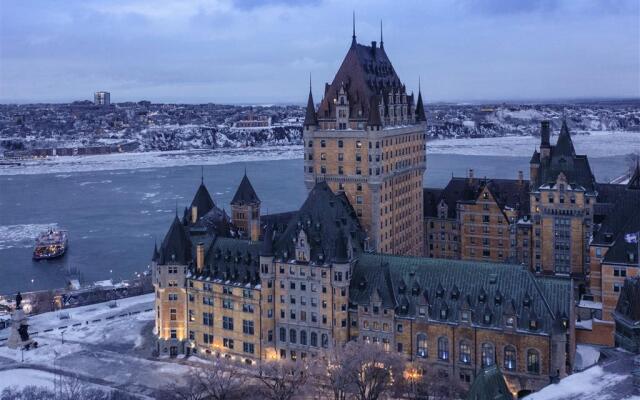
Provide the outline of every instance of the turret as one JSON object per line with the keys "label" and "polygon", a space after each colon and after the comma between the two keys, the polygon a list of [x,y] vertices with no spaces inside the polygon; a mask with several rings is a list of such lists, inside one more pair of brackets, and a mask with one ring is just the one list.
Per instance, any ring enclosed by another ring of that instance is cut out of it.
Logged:
{"label": "turret", "polygon": [[245,171],[243,178],[235,194],[231,203],[232,218],[233,222],[250,240],[255,241],[259,240],[260,232],[260,201],[247,176]]}

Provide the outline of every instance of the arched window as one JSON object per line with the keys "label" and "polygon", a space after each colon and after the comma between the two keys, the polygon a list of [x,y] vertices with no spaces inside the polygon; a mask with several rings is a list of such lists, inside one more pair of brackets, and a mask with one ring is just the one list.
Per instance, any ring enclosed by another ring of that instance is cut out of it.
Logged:
{"label": "arched window", "polygon": [[323,333],[321,336],[321,344],[323,348],[327,348],[328,346],[328,335]]}
{"label": "arched window", "polygon": [[504,369],[512,371],[516,370],[516,365],[517,353],[515,347],[514,347],[510,345],[505,347],[504,352]]}
{"label": "arched window", "polygon": [[281,327],[279,331],[280,331],[280,341],[282,342],[286,342],[286,329]]}
{"label": "arched window", "polygon": [[438,340],[438,359],[443,360],[448,360],[449,355],[448,346],[448,338],[444,337],[440,337]]}
{"label": "arched window", "polygon": [[482,346],[481,350],[481,354],[482,366],[485,367],[489,366],[494,364],[495,360],[495,353],[493,344],[489,343],[483,343]]}
{"label": "arched window", "polygon": [[538,351],[532,349],[527,351],[527,372],[533,374],[539,374],[540,372],[540,357]]}
{"label": "arched window", "polygon": [[427,342],[427,338],[426,334],[421,333],[417,335],[416,344],[417,342],[416,353],[417,357],[423,358],[427,358],[428,354]]}
{"label": "arched window", "polygon": [[290,329],[289,334],[290,336],[289,341],[292,343],[296,343],[297,339],[297,331],[294,329]]}
{"label": "arched window", "polygon": [[315,332],[311,332],[310,337],[310,345],[314,347],[316,347],[318,346],[318,342],[317,333]]}
{"label": "arched window", "polygon": [[460,362],[468,364],[471,363],[471,349],[469,343],[466,341],[461,341],[459,347],[460,347],[459,352],[459,358]]}
{"label": "arched window", "polygon": [[300,344],[303,345],[307,345],[307,333],[305,330],[301,330],[300,333]]}

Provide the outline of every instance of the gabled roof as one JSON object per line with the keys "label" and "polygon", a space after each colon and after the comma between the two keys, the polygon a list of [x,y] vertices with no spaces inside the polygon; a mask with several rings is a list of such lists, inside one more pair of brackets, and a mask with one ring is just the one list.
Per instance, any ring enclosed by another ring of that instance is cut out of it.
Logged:
{"label": "gabled roof", "polygon": [[[375,291],[391,305],[397,298],[396,311],[403,318],[427,318],[432,322],[460,323],[460,312],[464,309],[471,309],[471,325],[482,327],[505,328],[507,316],[512,316],[515,310],[517,328],[539,334],[551,334],[562,326],[557,321],[564,316],[568,316],[572,307],[571,282],[565,279],[538,277],[517,265],[373,254],[364,253],[359,255],[354,267],[350,287],[350,301],[357,305],[370,305],[371,294]],[[427,316],[420,315],[419,306],[426,304]],[[531,319],[536,321],[535,329],[530,326]],[[401,308],[405,299],[406,309]]]}
{"label": "gabled roof", "polygon": [[530,214],[529,206],[530,201],[528,180],[506,179],[474,179],[455,177],[452,178],[444,189],[425,189],[424,194],[424,206],[425,216],[437,216],[437,207],[442,200],[447,204],[448,212],[447,218],[455,219],[457,215],[457,202],[475,202],[481,191],[486,186],[489,188],[497,203],[500,208],[509,207],[516,210],[519,217]]}
{"label": "gabled roof", "polygon": [[467,396],[467,400],[510,400],[514,399],[509,390],[504,377],[497,365],[493,364],[480,370],[478,374],[475,378]]}
{"label": "gabled roof", "polygon": [[216,206],[212,199],[206,187],[202,181],[197,191],[191,204],[191,207],[197,207],[199,217],[200,216],[204,215]]}
{"label": "gabled roof", "polygon": [[176,215],[163,241],[159,250],[159,257],[158,264],[162,265],[171,264],[187,265],[191,260],[191,242],[183,225]]}
{"label": "gabled roof", "polygon": [[336,240],[339,236],[339,230],[348,239],[356,253],[362,251],[365,235],[354,210],[345,196],[333,193],[326,182],[318,182],[314,187],[297,213],[289,222],[286,228],[277,238],[274,244],[274,250],[276,257],[285,258],[284,254],[293,259],[295,253],[294,242],[301,230],[305,231],[311,252],[310,256],[312,261],[320,263],[330,262],[334,258],[336,249]]}
{"label": "gabled roof", "polygon": [[260,203],[260,200],[257,195],[246,174],[245,173],[237,190],[231,202],[231,204],[235,205],[254,204]]}

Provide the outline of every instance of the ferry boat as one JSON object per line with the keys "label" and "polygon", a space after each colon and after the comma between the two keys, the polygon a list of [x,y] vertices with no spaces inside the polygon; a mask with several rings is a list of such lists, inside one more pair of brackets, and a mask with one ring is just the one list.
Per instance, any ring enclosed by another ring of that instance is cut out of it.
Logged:
{"label": "ferry boat", "polygon": [[50,229],[44,232],[43,232],[36,238],[36,242],[33,254],[33,260],[51,259],[63,256],[67,250],[68,244],[68,236],[67,231],[63,230]]}

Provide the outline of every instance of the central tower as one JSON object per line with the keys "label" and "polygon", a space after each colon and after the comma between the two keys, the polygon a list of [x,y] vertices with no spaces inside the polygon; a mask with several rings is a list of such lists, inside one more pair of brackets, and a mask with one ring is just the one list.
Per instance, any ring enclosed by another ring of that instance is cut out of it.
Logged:
{"label": "central tower", "polygon": [[416,101],[413,94],[407,94],[406,88],[397,75],[385,51],[381,33],[380,46],[374,40],[369,47],[357,43],[354,29],[351,45],[331,84],[325,84],[323,99],[316,111],[310,87],[304,126],[304,166],[306,187],[310,191],[317,181],[325,180],[335,193],[343,192],[349,200],[368,236],[368,247],[379,252],[408,255],[423,255],[423,178],[426,164],[425,141],[426,120],[420,89]]}

